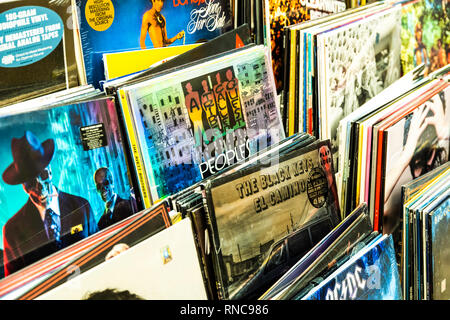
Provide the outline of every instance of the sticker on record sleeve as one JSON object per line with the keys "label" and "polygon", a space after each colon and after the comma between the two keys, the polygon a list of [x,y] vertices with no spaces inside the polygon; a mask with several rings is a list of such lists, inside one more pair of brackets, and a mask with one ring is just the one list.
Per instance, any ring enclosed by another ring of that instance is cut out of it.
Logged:
{"label": "sticker on record sleeve", "polygon": [[98,124],[82,127],[80,129],[81,140],[84,150],[87,151],[107,146],[107,141],[105,128],[103,122]]}
{"label": "sticker on record sleeve", "polygon": [[78,233],[83,231],[83,227],[82,224],[80,224],[71,228],[71,235]]}
{"label": "sticker on record sleeve", "polygon": [[85,12],[86,20],[91,28],[98,32],[105,31],[111,26],[114,20],[115,12],[113,4],[110,0],[88,0],[85,7]]}
{"label": "sticker on record sleeve", "polygon": [[60,16],[55,12],[47,8],[38,6],[24,6],[11,9],[0,14],[0,67],[9,68],[23,67],[32,64],[41,60],[53,52],[62,40],[64,31],[64,25]]}
{"label": "sticker on record sleeve", "polygon": [[321,208],[325,203],[327,199],[328,195],[328,184],[327,179],[322,168],[316,167],[310,172],[307,183],[307,195],[310,202],[315,208]]}
{"label": "sticker on record sleeve", "polygon": [[162,247],[161,251],[163,262],[163,264],[165,264],[169,263],[172,259],[172,255],[169,247],[167,246],[163,248]]}

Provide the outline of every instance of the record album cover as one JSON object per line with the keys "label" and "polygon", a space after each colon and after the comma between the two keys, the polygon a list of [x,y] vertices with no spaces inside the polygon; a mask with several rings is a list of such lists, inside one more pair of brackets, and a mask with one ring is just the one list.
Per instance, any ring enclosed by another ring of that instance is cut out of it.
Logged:
{"label": "record album cover", "polygon": [[[214,238],[214,249],[216,253],[216,277],[220,284],[222,298],[247,297],[261,289],[261,284],[272,276],[272,284],[298,260],[303,248],[308,241],[302,238],[301,228],[306,224],[328,216],[333,226],[337,225],[340,219],[339,208],[337,202],[334,175],[329,149],[329,141],[321,141],[279,157],[275,156],[273,165],[261,164],[216,180],[206,185],[206,191]],[[324,233],[313,241],[313,245],[319,242],[326,233]],[[247,294],[243,297],[240,292],[245,290]]]}
{"label": "record album cover", "polygon": [[[121,292],[129,292],[131,297],[135,295],[143,300],[156,300],[160,299],[167,300],[206,300],[206,295],[192,231],[191,220],[187,218],[165,230],[164,230],[107,260],[81,275],[71,279],[50,291],[38,297],[38,300],[100,300],[100,297]],[[120,276],[116,275],[120,272]]]}
{"label": "record album cover", "polygon": [[172,225],[168,212],[167,202],[162,201],[157,205],[144,211],[137,218],[117,232],[111,235],[99,243],[92,246],[57,269],[51,274],[25,293],[16,299],[20,300],[31,300],[71,280],[90,272],[95,267],[120,255],[124,252],[131,249],[135,246]]}
{"label": "record album cover", "polygon": [[165,62],[197,47],[202,44],[194,44],[190,45],[171,46],[153,49],[125,51],[113,53],[107,53],[103,54],[103,59],[105,74],[105,80],[113,79],[124,76],[147,69]]}
{"label": "record album cover", "polygon": [[450,28],[450,6],[446,0],[421,0],[417,1],[411,1],[403,5],[402,12],[401,27],[402,31],[401,35],[402,45],[401,55],[402,69],[403,73],[405,74],[417,66],[423,64],[425,65],[425,75],[426,75],[445,66],[450,63],[450,37],[447,32]]}
{"label": "record album cover", "polygon": [[155,199],[175,193],[203,179],[212,175],[258,151],[281,140],[284,136],[276,102],[272,76],[267,67],[267,59],[263,47],[254,47],[221,59],[217,59],[217,63],[207,63],[159,79],[136,85],[129,93],[144,161],[152,186],[157,191],[152,193]]}
{"label": "record album cover", "polygon": [[395,255],[392,236],[388,236],[382,237],[371,246],[362,250],[355,256],[334,273],[316,288],[311,291],[303,300],[402,300],[399,275]]}
{"label": "record album cover", "polygon": [[104,98],[86,102],[43,109],[7,116],[0,118],[1,154],[0,166],[2,175],[0,182],[0,218],[4,268],[6,276],[59,250],[69,246],[137,212],[122,142],[123,138],[119,125],[113,98]]}
{"label": "record album cover", "polygon": [[386,161],[384,174],[386,178],[383,186],[384,190],[384,201],[380,204],[383,216],[383,232],[390,233],[396,229],[400,220],[399,214],[402,210],[401,186],[414,179],[421,176],[445,163],[449,160],[450,110],[450,87],[447,87],[432,97],[426,102],[418,106],[393,125],[387,129],[388,134],[386,144]]}
{"label": "record album cover", "polygon": [[130,0],[126,1],[112,0],[77,0],[78,9],[80,17],[80,31],[88,83],[97,87],[100,80],[104,80],[102,57],[102,53],[130,50],[137,50],[163,47],[171,45],[179,45],[192,44],[209,40],[219,36],[230,24],[229,2],[222,0],[190,1],[176,0],[171,1],[155,0]]}
{"label": "record album cover", "polygon": [[277,91],[281,90],[283,85],[281,80],[285,71],[289,73],[289,70],[283,70],[283,51],[287,48],[283,48],[283,30],[285,27],[330,14],[340,12],[346,10],[346,3],[342,0],[327,0],[313,1],[309,0],[305,1],[295,0],[269,0],[270,33],[272,57],[272,66],[276,81]]}
{"label": "record album cover", "polygon": [[71,0],[55,1],[21,0],[19,1],[1,1],[0,6],[0,75],[0,107],[23,100],[80,85],[75,51],[73,23],[71,12]]}
{"label": "record album cover", "polygon": [[[320,91],[319,103],[320,117],[320,136],[324,139],[329,138],[332,142],[332,149],[334,160],[338,161],[338,149],[337,132],[339,121],[379,93],[400,77],[401,73],[400,66],[400,10],[397,6],[374,15],[329,32],[318,35],[317,59],[319,67],[318,84]],[[320,42],[325,45],[320,47]]]}

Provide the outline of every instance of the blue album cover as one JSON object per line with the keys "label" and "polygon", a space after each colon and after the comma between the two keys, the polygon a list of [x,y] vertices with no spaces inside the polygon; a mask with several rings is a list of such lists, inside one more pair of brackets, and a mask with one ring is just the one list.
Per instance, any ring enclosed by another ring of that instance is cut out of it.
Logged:
{"label": "blue album cover", "polygon": [[7,276],[59,250],[67,247],[137,212],[122,143],[123,139],[119,126],[114,99],[106,98],[87,102],[44,109],[2,117],[0,121],[0,174],[0,218],[1,236],[0,247],[3,259],[0,271],[1,276]]}
{"label": "blue album cover", "polygon": [[347,263],[346,263],[306,296],[302,300],[401,300],[402,298],[399,273],[396,261],[392,235],[389,235],[378,239],[373,245],[369,245]]}
{"label": "blue album cover", "polygon": [[230,15],[228,2],[223,0],[120,0],[77,0],[81,39],[87,78],[88,83],[98,87],[100,81],[105,79],[102,58],[102,53],[157,48],[172,45],[192,44],[209,40],[221,35],[230,22]]}

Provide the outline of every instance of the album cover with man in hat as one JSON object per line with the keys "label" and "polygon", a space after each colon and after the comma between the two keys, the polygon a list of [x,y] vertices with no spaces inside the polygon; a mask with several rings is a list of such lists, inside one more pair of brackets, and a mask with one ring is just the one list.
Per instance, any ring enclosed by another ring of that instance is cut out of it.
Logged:
{"label": "album cover with man in hat", "polygon": [[77,242],[137,212],[136,203],[133,193],[124,152],[123,140],[118,121],[113,98],[102,98],[86,102],[43,109],[6,116],[0,118],[0,152],[2,156],[0,160],[0,196],[2,203],[0,210],[0,219],[1,235],[0,247],[3,252],[3,265],[0,269],[1,276],[7,276],[27,266]]}

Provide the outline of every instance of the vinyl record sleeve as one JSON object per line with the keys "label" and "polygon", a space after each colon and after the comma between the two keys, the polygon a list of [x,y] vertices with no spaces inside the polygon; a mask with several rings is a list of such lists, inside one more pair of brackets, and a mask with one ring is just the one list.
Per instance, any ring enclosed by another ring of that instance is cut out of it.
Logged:
{"label": "vinyl record sleeve", "polygon": [[[312,249],[270,288],[260,299],[290,299],[295,295],[320,272],[324,270],[327,265],[331,265],[334,259],[337,259],[340,254],[339,250],[344,248],[351,249],[351,244],[358,240],[351,240],[352,235],[360,238],[366,234],[364,232],[372,233],[371,223],[368,219],[367,206],[364,204],[357,208],[350,214]],[[345,246],[339,249],[338,243]],[[363,231],[356,234],[357,231]]]}
{"label": "vinyl record sleeve", "polygon": [[203,271],[203,276],[209,300],[218,300],[215,284],[216,282],[214,273],[211,248],[211,238],[207,226],[205,209],[204,209],[203,203],[189,210],[188,215],[192,222],[194,238],[196,243],[199,260],[201,263]]}
{"label": "vinyl record sleeve", "polygon": [[168,60],[193,49],[201,45],[202,44],[194,44],[190,45],[186,45],[172,46],[160,48],[141,50],[125,51],[113,53],[105,53],[102,58],[105,72],[105,80],[108,80],[124,76],[150,68],[158,63],[162,63]]}
{"label": "vinyl record sleeve", "polygon": [[[318,80],[318,111],[321,122],[320,135],[322,139],[331,139],[336,168],[338,166],[337,128],[340,120],[387,87],[401,76],[399,55],[400,51],[400,27],[397,23],[400,19],[400,9],[397,5],[365,18],[317,35]],[[347,41],[339,41],[340,37]],[[346,37],[344,34],[351,35]]]}
{"label": "vinyl record sleeve", "polygon": [[[8,275],[75,243],[137,212],[132,185],[129,179],[129,169],[124,156],[123,135],[120,128],[113,98],[105,97],[92,100],[34,109],[1,117],[0,133],[3,139],[0,147],[4,156],[1,161],[2,177],[0,184],[2,238],[5,274]],[[42,218],[49,207],[60,216],[59,223],[59,239],[50,241]],[[106,215],[105,202],[114,198],[115,203],[112,215]],[[95,181],[94,176],[98,171],[104,175],[101,180]],[[98,189],[103,192],[104,201]]]}
{"label": "vinyl record sleeve", "polygon": [[[298,47],[296,55],[297,57],[299,68],[299,72],[295,73],[297,93],[296,94],[296,99],[299,109],[299,132],[303,131],[312,134],[312,129],[308,123],[310,115],[308,114],[306,106],[306,92],[304,92],[306,85],[306,74],[308,66],[306,55],[306,39],[304,35],[304,29],[325,23],[351,14],[361,10],[362,9],[350,9],[336,13],[318,17],[312,20],[306,21],[292,25],[289,27],[297,31],[298,37]],[[283,81],[287,83],[287,80]]]}
{"label": "vinyl record sleeve", "polygon": [[[410,160],[402,174],[398,179],[400,180],[393,188],[391,200],[380,205],[386,215],[390,214],[396,210],[396,203],[400,202],[401,192],[399,185],[414,177],[420,176],[421,173],[425,173],[448,160],[448,141],[446,142],[437,136],[437,132],[443,132],[448,131],[448,122],[442,114],[441,116],[442,124],[437,123],[420,129],[411,129],[414,131],[405,131],[405,136],[410,135],[416,131],[416,135],[421,134],[412,143],[417,143]],[[440,93],[435,92],[425,96],[413,106],[415,110],[413,114],[410,110],[406,117],[406,121],[410,121],[412,126],[418,121],[417,114],[423,112],[422,118],[427,119],[442,112],[448,108],[448,89],[444,84],[444,88],[440,88]],[[408,221],[415,223],[413,231],[420,235],[420,229],[415,230],[420,227],[420,214],[413,212],[413,216],[408,218],[411,214],[406,210],[403,219],[403,241],[405,241],[405,246],[403,250],[404,258],[403,263],[408,264],[411,257],[408,253],[409,249],[409,238],[411,241],[411,236],[408,225]],[[391,220],[384,224],[393,227],[397,220],[401,221],[399,217],[391,216]],[[394,154],[399,160],[396,162],[398,167],[407,162],[408,158],[400,157]],[[385,170],[387,175],[392,179],[396,179],[396,172],[392,173]],[[429,159],[428,164],[426,169],[420,164],[427,160],[424,159]],[[412,287],[417,290],[416,295],[421,295],[421,292],[417,285]],[[425,150],[431,149],[432,153],[428,155]],[[388,191],[390,185],[392,189],[392,183],[385,186]],[[413,245],[419,245],[414,240]],[[423,110],[430,107],[430,111]],[[401,137],[401,132],[396,134]],[[406,124],[404,128],[409,128]],[[396,168],[392,164],[391,168]],[[404,276],[409,277],[406,273]]]}
{"label": "vinyl record sleeve", "polygon": [[414,272],[410,270],[413,263],[414,255],[412,247],[414,242],[413,243],[412,219],[412,214],[410,209],[416,202],[420,200],[423,195],[434,190],[439,189],[442,185],[442,181],[448,178],[450,172],[447,168],[446,170],[435,174],[431,180],[425,182],[421,188],[406,202],[404,203],[403,210],[403,228],[402,233],[403,247],[403,251],[402,255],[403,259],[403,288],[405,299],[413,299],[413,290],[414,286],[413,279]]}
{"label": "vinyl record sleeve", "polygon": [[[339,141],[339,145],[350,145],[349,139],[350,130],[352,123],[370,114],[380,108],[392,102],[416,87],[420,82],[425,80],[420,80],[421,77],[420,68],[416,68],[395,82],[375,97],[347,116],[340,120],[337,134]],[[351,154],[349,148],[339,148],[339,156],[342,160],[339,164],[337,179],[339,193],[341,195],[341,208],[345,208],[344,196],[346,193],[346,180],[348,177],[348,160]],[[368,148],[367,160],[370,161],[370,148]],[[368,174],[370,166],[368,164],[367,167],[366,176]],[[368,203],[368,195],[366,195],[365,202]],[[366,179],[366,186],[369,180],[371,179]],[[368,142],[363,144],[364,147]]]}
{"label": "vinyl record sleeve", "polygon": [[347,16],[346,11],[336,14],[336,19],[332,19],[328,20],[324,18],[325,22],[313,26],[305,30],[307,39],[307,52],[308,70],[306,74],[306,79],[305,83],[306,87],[306,108],[308,111],[308,115],[312,117],[308,122],[311,127],[309,133],[319,137],[321,136],[320,128],[318,123],[319,119],[317,115],[318,109],[317,103],[318,99],[317,94],[318,94],[316,74],[316,60],[317,56],[315,52],[316,39],[316,35],[354,22],[357,22],[362,19],[389,7],[381,3],[362,9],[349,10],[349,14]]}
{"label": "vinyl record sleeve", "polygon": [[[206,300],[207,298],[196,250],[192,231],[191,220],[187,218],[137,244],[116,256],[79,275],[38,297],[37,300],[79,300],[88,299],[90,294],[113,288],[120,291],[127,290],[146,300]],[[121,276],[116,275],[121,270]]]}
{"label": "vinyl record sleeve", "polygon": [[3,1],[0,5],[0,40],[0,71],[2,75],[0,82],[0,107],[28,99],[77,86],[83,83],[78,76],[78,67],[75,55],[74,40],[74,33],[71,0],[53,2],[34,0],[22,0],[20,1]]}
{"label": "vinyl record sleeve", "polygon": [[28,291],[26,288],[32,288],[46,278],[51,273],[55,272],[62,265],[80,255],[90,248],[101,242],[119,231],[143,214],[143,212],[140,212],[89,237],[71,246],[35,263],[5,278],[0,281],[0,299],[6,299],[7,300],[14,299],[19,296]]}
{"label": "vinyl record sleeve", "polygon": [[[428,95],[421,97],[410,109],[396,117],[392,116],[392,120],[378,130],[380,136],[381,130],[387,130],[387,154],[386,165],[382,174],[389,179],[386,185],[382,184],[386,194],[381,202],[375,202],[375,209],[379,216],[383,216],[383,230],[390,233],[397,227],[399,216],[391,217],[392,214],[400,204],[401,198],[401,185],[407,181],[426,173],[449,160],[449,143],[447,139],[450,129],[450,118],[446,110],[450,105],[449,99],[450,87],[445,83],[441,86],[437,86],[436,90]],[[396,154],[395,150],[399,150],[402,145],[409,153]],[[422,118],[426,121],[424,125],[417,124],[420,119],[417,114],[423,113]],[[435,117],[439,117],[440,122],[430,122]],[[404,167],[396,168],[406,163],[409,171]],[[397,137],[402,136],[401,131],[403,131],[403,142]],[[396,159],[396,165],[393,165],[392,159]],[[397,178],[398,182],[391,184]],[[377,184],[381,181],[378,177]],[[387,220],[387,216],[392,218]],[[411,131],[408,129],[412,126]]]}
{"label": "vinyl record sleeve", "polygon": [[[340,219],[335,190],[334,174],[329,155],[329,142],[314,142],[309,146],[280,155],[279,159],[274,159],[278,165],[269,166],[265,165],[253,167],[248,170],[242,170],[222,178],[213,180],[205,186],[208,212],[212,230],[215,254],[215,270],[222,299],[233,297],[235,289],[244,284],[248,276],[259,268],[266,255],[271,244],[276,242],[299,228],[304,224],[322,216],[330,216],[336,226]],[[317,190],[312,186],[317,182]],[[293,208],[302,208],[300,212]]]}
{"label": "vinyl record sleeve", "polygon": [[207,41],[221,35],[229,26],[231,20],[228,2],[223,0],[213,0],[201,3],[195,3],[184,1],[166,1],[153,7],[152,3],[146,0],[132,0],[125,2],[114,0],[95,1],[91,0],[76,0],[80,16],[80,32],[87,78],[88,83],[98,87],[100,81],[104,79],[104,74],[102,60],[102,54],[108,52],[115,52],[127,50],[137,50],[149,48],[157,48],[172,45],[181,45]]}
{"label": "vinyl record sleeve", "polygon": [[[361,167],[358,173],[357,179],[361,181],[359,193],[359,202],[369,202],[370,180],[371,156],[372,129],[372,123],[370,120],[366,120],[361,122],[362,132],[360,136],[360,143],[362,147],[359,155],[361,159],[360,163]],[[404,97],[400,97],[394,101],[394,103],[399,101],[404,100],[411,99],[417,92],[412,92]],[[384,106],[376,116],[380,116],[386,109]],[[397,107],[388,106],[390,109],[397,108]],[[389,103],[392,105],[393,103]]]}
{"label": "vinyl record sleeve", "polygon": [[[239,28],[231,32],[229,32],[197,48],[190,50],[190,52],[179,56],[165,63],[138,74],[133,75],[108,81],[105,85],[106,92],[116,96],[119,113],[122,117],[122,123],[127,134],[127,140],[125,141],[130,151],[131,157],[129,161],[134,168],[136,175],[134,178],[135,184],[139,186],[136,190],[142,200],[142,207],[147,208],[155,201],[155,195],[151,193],[148,177],[151,173],[147,173],[143,163],[143,156],[139,146],[138,138],[136,132],[136,125],[133,118],[129,98],[126,91],[121,88],[127,84],[140,83],[145,80],[152,79],[166,74],[166,69],[176,62],[185,63],[187,60],[192,62],[180,67],[169,69],[173,72],[202,63],[208,62],[211,58],[204,58],[205,51],[199,49],[204,48],[209,50],[213,47],[218,48],[219,53],[214,57],[218,58],[228,54],[223,51],[234,44],[237,48],[235,52],[247,49],[240,47],[242,43],[241,39],[248,42],[248,26],[244,25]],[[202,58],[196,62],[195,57]]]}
{"label": "vinyl record sleeve", "polygon": [[91,97],[91,95],[95,97],[100,93],[90,86],[80,86],[72,88],[59,91],[42,96],[20,102],[6,106],[0,109],[0,116],[6,116],[26,111],[30,111],[50,105],[60,104],[66,102],[73,100],[78,100],[82,97],[83,99],[87,96]]}
{"label": "vinyl record sleeve", "polygon": [[392,235],[380,237],[376,242],[362,250],[328,278],[322,282],[320,286],[314,289],[306,296],[302,300],[402,300],[399,277],[395,257]]}
{"label": "vinyl record sleeve", "polygon": [[[421,225],[422,227],[421,234],[423,246],[422,260],[423,268],[423,300],[431,300],[433,296],[433,262],[435,266],[441,259],[439,257],[433,261],[431,249],[432,245],[431,241],[439,242],[436,236],[433,240],[429,232],[430,228],[431,216],[436,210],[440,213],[446,210],[448,211],[448,207],[450,194],[450,185],[447,185],[446,191],[442,192],[433,200],[433,199],[423,207],[421,214]],[[446,290],[446,286],[442,285],[446,282],[446,276],[442,276],[443,280],[435,288],[443,294]],[[436,249],[434,251],[435,255],[439,255],[441,251],[445,252],[445,249]],[[436,222],[443,217],[437,216],[435,219]],[[448,260],[443,254],[442,261]],[[443,300],[439,298],[436,300]]]}
{"label": "vinyl record sleeve", "polygon": [[290,48],[290,52],[289,57],[290,61],[288,73],[289,74],[288,95],[288,99],[289,113],[288,120],[287,135],[290,136],[296,132],[296,125],[295,125],[298,121],[298,107],[295,102],[296,91],[295,88],[295,77],[298,71],[297,59],[295,59],[297,50],[297,38],[295,30],[291,27],[288,32],[290,32],[289,43]]}
{"label": "vinyl record sleeve", "polygon": [[316,276],[323,274],[334,267],[343,257],[347,255],[362,241],[373,232],[372,224],[367,213],[362,216],[358,217],[345,233],[342,234],[321,256],[318,260],[313,263],[302,278],[298,285],[298,289],[303,289],[304,286]]}
{"label": "vinyl record sleeve", "polygon": [[[426,245],[425,238],[423,233],[424,223],[423,216],[424,212],[428,207],[432,206],[434,202],[441,202],[448,194],[448,184],[446,181],[442,181],[439,185],[425,192],[422,197],[418,198],[415,202],[409,209],[412,216],[413,244],[414,251],[413,258],[413,263],[414,267],[413,272],[413,276],[414,280],[413,285],[413,298],[416,300],[427,300],[427,293],[428,289],[426,275],[426,255],[425,257]],[[447,190],[447,194],[443,194],[441,190]]]}
{"label": "vinyl record sleeve", "polygon": [[[397,101],[384,107],[372,115],[368,115],[366,119],[362,119],[361,123],[362,123],[365,129],[363,140],[367,138],[367,145],[364,145],[370,153],[368,158],[370,162],[364,165],[368,166],[365,174],[370,176],[365,178],[371,180],[367,192],[370,213],[374,222],[375,220],[375,201],[377,186],[376,182],[377,176],[377,165],[380,164],[376,161],[378,154],[378,136],[376,126],[380,126],[380,123],[390,116],[394,114],[399,110],[402,110],[415,99],[420,99],[420,96],[428,93],[435,87],[437,82],[433,82],[427,83],[416,91],[412,92],[411,95],[405,96],[405,99],[400,99]],[[379,224],[373,225],[375,227]]]}
{"label": "vinyl record sleeve", "polygon": [[260,150],[285,138],[276,102],[273,79],[263,47],[251,47],[204,63],[125,88],[128,96],[144,164],[146,169],[153,201],[159,198],[175,193],[212,175]]}
{"label": "vinyl record sleeve", "polygon": [[52,275],[37,285],[25,294],[19,297],[19,300],[32,300],[54,288],[55,288],[73,278],[82,275],[93,268],[114,257],[124,249],[131,248],[136,245],[165,229],[170,227],[171,223],[166,202],[160,202],[158,205],[146,210],[142,216],[135,220],[117,233],[91,248],[82,255],[70,261],[60,268]]}
{"label": "vinyl record sleeve", "polygon": [[417,1],[407,1],[402,4],[402,18],[401,22],[402,34],[401,38],[402,44],[401,60],[403,73],[406,73],[418,65],[425,64],[425,73],[426,75],[445,66],[450,63],[449,59],[450,47],[450,40],[445,35],[450,26],[448,18],[450,15],[450,6],[444,1],[440,0],[430,1],[421,0]]}
{"label": "vinyl record sleeve", "polygon": [[[282,63],[283,61],[282,73],[276,79],[276,75],[274,72],[274,79],[278,82],[278,86],[282,86],[281,99],[281,110],[283,121],[284,126],[287,136],[289,136],[289,119],[290,115],[289,106],[289,83],[290,72],[289,74],[290,66],[290,62],[291,48],[290,44],[291,40],[291,35],[290,28],[284,28],[283,31],[283,45],[282,50],[283,58]],[[280,82],[280,78],[282,78],[282,85]],[[274,62],[272,59],[272,63],[274,66]],[[273,66],[274,70],[276,68]]]}
{"label": "vinyl record sleeve", "polygon": [[[283,73],[282,55],[283,37],[282,31],[284,27],[302,22],[311,19],[315,19],[328,14],[340,12],[346,10],[346,5],[344,1],[336,0],[322,0],[314,2],[310,1],[301,2],[291,1],[287,1],[282,4],[278,1],[273,0],[269,0],[270,27],[272,57],[273,61],[273,71],[276,79],[280,79]],[[283,84],[277,84],[277,91],[281,90]]]}
{"label": "vinyl record sleeve", "polygon": [[[200,63],[202,59],[210,58],[213,56],[235,49],[241,48],[251,44],[252,42],[249,26],[244,24],[215,38],[168,61],[160,65],[155,66],[149,69],[130,77],[129,82],[136,81],[141,81],[163,71],[178,67],[192,63]],[[116,81],[106,81],[103,86],[107,93],[114,93],[118,85],[122,86],[129,83],[126,81],[121,81],[121,79],[117,79]]]}

